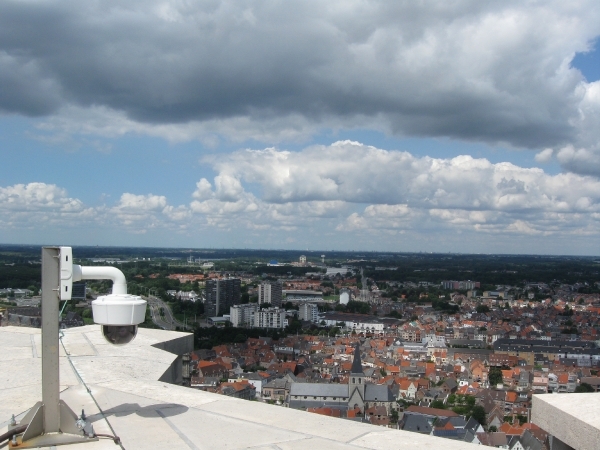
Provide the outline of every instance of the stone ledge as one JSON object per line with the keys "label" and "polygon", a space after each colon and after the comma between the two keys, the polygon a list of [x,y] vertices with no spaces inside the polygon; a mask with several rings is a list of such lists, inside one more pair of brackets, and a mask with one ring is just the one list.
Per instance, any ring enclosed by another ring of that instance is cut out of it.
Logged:
{"label": "stone ledge", "polygon": [[600,438],[600,393],[580,393],[570,394],[546,394],[533,396],[532,411],[532,422],[575,450],[594,450],[599,448]]}
{"label": "stone ledge", "polygon": [[[94,400],[87,392],[64,355],[61,359],[61,396],[77,413],[83,408],[93,422],[96,433],[111,433],[109,423],[128,450],[155,448],[186,449],[260,449],[303,450],[307,448],[395,450],[402,448],[437,450],[466,450],[474,448],[472,444],[358,423],[252,401],[245,401],[157,381],[178,356],[161,349],[186,341],[186,333],[141,329],[132,344],[115,348],[104,341],[96,325],[65,330],[65,346],[79,374],[93,394]],[[41,396],[41,359],[34,349],[39,342],[40,330],[3,327],[0,331],[0,433],[5,432],[11,413],[23,415]],[[85,449],[89,450],[115,448],[111,439],[72,445],[64,449]],[[104,420],[94,403],[95,398],[109,421]],[[11,354],[15,359],[2,361]]]}

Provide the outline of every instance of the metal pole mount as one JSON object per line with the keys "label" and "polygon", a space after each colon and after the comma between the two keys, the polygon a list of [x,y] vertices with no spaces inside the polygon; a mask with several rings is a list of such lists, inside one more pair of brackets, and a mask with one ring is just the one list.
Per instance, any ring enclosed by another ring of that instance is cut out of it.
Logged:
{"label": "metal pole mount", "polygon": [[61,287],[60,260],[60,247],[42,247],[42,297],[41,304],[42,326],[42,401],[38,401],[23,418],[17,426],[27,425],[25,432],[9,443],[9,449],[22,449],[97,441],[98,437],[87,435],[83,429],[78,426],[78,417],[64,401],[60,400],[59,369],[59,294]]}

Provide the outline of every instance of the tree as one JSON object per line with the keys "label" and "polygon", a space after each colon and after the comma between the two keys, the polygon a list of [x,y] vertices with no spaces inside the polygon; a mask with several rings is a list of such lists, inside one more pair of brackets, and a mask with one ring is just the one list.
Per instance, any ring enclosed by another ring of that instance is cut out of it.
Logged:
{"label": "tree", "polygon": [[477,306],[476,311],[478,313],[486,313],[490,311],[490,308],[486,305],[482,305],[482,304]]}
{"label": "tree", "polygon": [[492,427],[491,425],[488,429],[489,432],[497,432],[497,427],[492,425]]}
{"label": "tree", "polygon": [[501,369],[497,367],[491,367],[489,371],[488,377],[490,385],[496,385],[502,383],[503,378]]}
{"label": "tree", "polygon": [[594,389],[590,384],[586,383],[581,383],[580,385],[576,387],[575,392],[577,393],[581,393],[594,392]]}
{"label": "tree", "polygon": [[330,337],[334,337],[341,332],[339,327],[332,327],[329,332],[328,334]]}
{"label": "tree", "polygon": [[517,418],[518,420],[520,425],[522,426],[523,424],[527,422],[527,417],[523,415],[519,414],[518,413]]}
{"label": "tree", "polygon": [[477,405],[473,407],[471,416],[476,420],[482,425],[485,425],[486,421],[486,414],[484,409],[482,405]]}
{"label": "tree", "polygon": [[247,339],[247,337],[243,334],[240,333],[235,336],[234,341],[236,343],[242,343],[246,341]]}
{"label": "tree", "polygon": [[430,405],[431,408],[444,409],[446,409],[446,405],[440,400],[434,400]]}

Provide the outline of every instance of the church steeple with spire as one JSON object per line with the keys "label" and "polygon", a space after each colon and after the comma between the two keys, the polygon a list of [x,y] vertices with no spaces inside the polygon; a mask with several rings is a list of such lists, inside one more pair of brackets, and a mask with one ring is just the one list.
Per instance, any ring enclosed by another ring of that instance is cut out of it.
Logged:
{"label": "church steeple with spire", "polygon": [[355,348],[354,357],[352,365],[351,372],[353,374],[360,374],[364,376],[362,366],[360,351],[360,345],[358,342]]}
{"label": "church steeple with spire", "polygon": [[364,412],[365,384],[365,376],[362,367],[360,351],[360,343],[357,343],[354,354],[349,381],[349,391],[350,395],[348,404],[349,408],[359,407]]}

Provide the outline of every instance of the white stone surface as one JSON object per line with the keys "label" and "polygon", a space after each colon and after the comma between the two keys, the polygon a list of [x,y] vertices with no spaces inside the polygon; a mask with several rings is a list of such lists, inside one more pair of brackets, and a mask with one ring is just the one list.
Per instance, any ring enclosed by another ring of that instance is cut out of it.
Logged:
{"label": "white stone surface", "polygon": [[600,393],[570,393],[568,394],[554,394],[534,395],[532,407],[532,422],[536,424],[569,446],[577,450],[596,450],[600,448]]}
{"label": "white stone surface", "polygon": [[[111,434],[110,424],[127,450],[163,448],[176,449],[267,449],[271,450],[338,449],[427,449],[468,450],[474,447],[470,444],[378,427],[250,401],[240,400],[156,381],[177,357],[151,345],[181,337],[183,333],[140,329],[139,334],[131,344],[123,347],[112,347],[103,340],[97,325],[65,330],[64,344],[74,365],[94,397],[90,396],[65,356],[61,357],[61,397],[78,414],[83,407],[93,423],[97,433]],[[41,349],[34,350],[39,341],[39,330],[10,327],[0,328],[0,433],[5,432],[11,413],[22,415],[41,397]],[[61,448],[88,449],[117,448],[110,439]],[[102,416],[94,403],[95,398],[106,418]]]}

